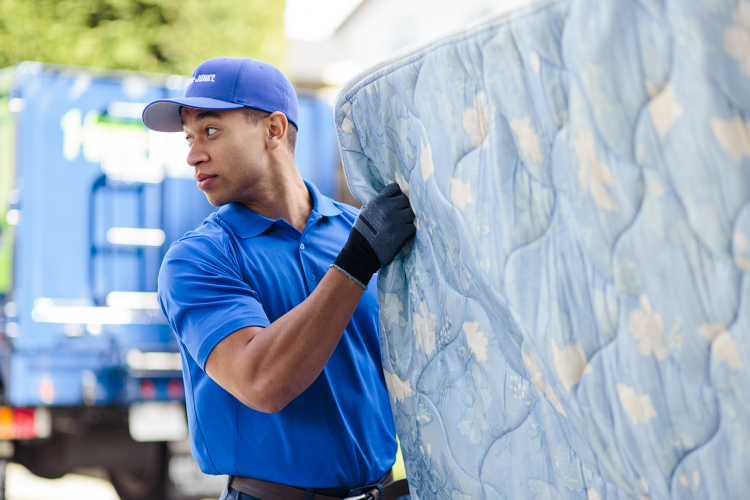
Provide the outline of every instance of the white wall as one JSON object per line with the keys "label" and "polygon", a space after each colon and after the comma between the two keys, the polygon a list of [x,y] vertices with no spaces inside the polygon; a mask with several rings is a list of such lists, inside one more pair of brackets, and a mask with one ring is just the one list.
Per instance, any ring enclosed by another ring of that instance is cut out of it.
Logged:
{"label": "white wall", "polygon": [[397,50],[414,43],[423,43],[444,33],[461,27],[489,14],[502,10],[512,10],[529,3],[531,0],[364,0],[361,4],[330,38],[322,41],[289,40],[287,70],[290,77],[299,86],[319,87],[328,85],[340,86],[356,73],[384,59]]}

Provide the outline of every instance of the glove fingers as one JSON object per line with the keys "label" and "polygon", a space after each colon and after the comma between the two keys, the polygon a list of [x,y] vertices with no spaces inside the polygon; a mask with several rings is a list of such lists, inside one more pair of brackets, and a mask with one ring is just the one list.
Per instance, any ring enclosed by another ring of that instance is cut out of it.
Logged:
{"label": "glove fingers", "polygon": [[408,197],[404,194],[400,194],[400,196],[398,196],[394,197],[394,201],[396,206],[400,209],[406,208],[406,207],[410,206],[410,202]]}
{"label": "glove fingers", "polygon": [[410,206],[398,211],[399,220],[401,220],[406,223],[409,223],[413,221],[415,217],[415,215],[413,211]]}
{"label": "glove fingers", "polygon": [[403,194],[398,184],[393,183],[386,186],[369,202],[362,209],[354,224],[353,230],[357,230],[366,240],[377,255],[379,262],[383,265],[390,261],[393,257],[415,233],[416,229],[413,223],[415,216],[407,196]]}
{"label": "glove fingers", "polygon": [[401,189],[397,183],[391,183],[383,188],[378,194],[382,196],[392,197],[396,196],[401,193]]}
{"label": "glove fingers", "polygon": [[405,209],[410,208],[409,198],[399,192],[399,195],[389,198],[383,199],[380,205],[380,210],[384,213],[388,213],[397,212]]}

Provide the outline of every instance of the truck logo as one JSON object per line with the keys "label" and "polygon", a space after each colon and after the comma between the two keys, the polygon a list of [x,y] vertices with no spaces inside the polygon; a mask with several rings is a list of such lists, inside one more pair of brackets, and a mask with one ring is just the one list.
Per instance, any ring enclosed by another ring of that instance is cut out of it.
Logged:
{"label": "truck logo", "polygon": [[[162,181],[165,176],[177,178],[193,179],[194,171],[185,161],[189,150],[180,134],[174,134],[149,131],[140,123],[133,120],[121,120],[93,109],[84,114],[80,108],[71,108],[62,118],[60,123],[63,133],[63,157],[68,161],[76,161],[81,155],[86,162],[100,164],[103,172],[113,179],[128,182],[140,182],[157,183]],[[132,107],[132,103],[114,103]]]}

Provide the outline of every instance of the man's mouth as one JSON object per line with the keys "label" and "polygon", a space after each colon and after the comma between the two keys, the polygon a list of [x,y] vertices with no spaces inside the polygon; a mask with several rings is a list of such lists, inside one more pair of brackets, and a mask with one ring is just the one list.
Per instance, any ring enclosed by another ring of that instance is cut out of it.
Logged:
{"label": "man's mouth", "polygon": [[218,176],[200,173],[195,176],[197,181],[197,185],[199,189],[203,190],[209,187],[210,183]]}

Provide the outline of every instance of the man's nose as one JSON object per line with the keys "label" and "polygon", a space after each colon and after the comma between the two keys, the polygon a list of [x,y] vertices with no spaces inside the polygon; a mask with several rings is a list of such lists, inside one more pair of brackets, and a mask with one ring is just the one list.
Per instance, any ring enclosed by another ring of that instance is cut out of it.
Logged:
{"label": "man's nose", "polygon": [[199,165],[208,161],[208,154],[198,141],[194,141],[191,147],[187,156],[187,162],[189,166],[195,167]]}

